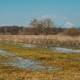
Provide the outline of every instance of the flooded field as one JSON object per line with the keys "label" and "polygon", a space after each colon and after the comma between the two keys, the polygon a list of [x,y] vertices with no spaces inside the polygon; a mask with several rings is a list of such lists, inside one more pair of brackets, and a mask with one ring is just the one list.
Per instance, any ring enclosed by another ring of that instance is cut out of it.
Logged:
{"label": "flooded field", "polygon": [[54,47],[46,46],[38,45],[26,44],[22,43],[24,44],[20,43],[16,43],[10,42],[0,42],[0,44],[21,44],[23,48],[24,47],[30,47],[39,48],[43,49],[50,50],[54,51],[59,52],[72,53],[80,53],[80,50],[78,49],[79,50],[75,49],[71,49],[59,47]]}
{"label": "flooded field", "polygon": [[41,66],[38,64],[46,64],[44,62],[40,63],[42,62],[36,62],[32,60],[22,58],[15,55],[2,50],[0,50],[0,56],[4,57],[2,56],[7,57],[8,57],[9,61],[10,62],[1,62],[0,60],[0,63],[5,65],[6,66],[13,66],[25,69],[33,71],[48,71],[55,70],[59,70],[61,68],[54,68],[50,66]]}
{"label": "flooded field", "polygon": [[[42,46],[38,45],[25,44],[21,44],[6,42],[1,42],[0,45],[0,72],[2,73],[2,77],[0,77],[0,79],[6,80],[6,76],[8,78],[9,76],[9,80],[11,79],[15,80],[15,79],[22,80],[33,80],[31,79],[35,80],[40,79],[48,80],[49,79],[51,80],[56,79],[58,80],[63,78],[63,80],[69,80],[71,78],[73,80],[77,79],[80,78],[79,76],[80,72],[80,56],[76,54],[79,54],[80,52],[80,50],[75,49],[71,49],[58,47]],[[3,79],[4,74],[3,76],[4,72],[6,74],[4,78]],[[66,79],[67,76],[68,76],[70,77]],[[33,76],[35,78],[33,79],[32,76]],[[77,74],[77,78],[76,77]],[[14,79],[13,78],[14,75]]]}
{"label": "flooded field", "polygon": [[59,47],[55,47],[43,46],[34,45],[28,44],[22,44],[23,47],[31,47],[40,48],[48,50],[50,50],[58,52],[59,52],[72,53],[80,53],[80,50],[73,49],[63,48]]}

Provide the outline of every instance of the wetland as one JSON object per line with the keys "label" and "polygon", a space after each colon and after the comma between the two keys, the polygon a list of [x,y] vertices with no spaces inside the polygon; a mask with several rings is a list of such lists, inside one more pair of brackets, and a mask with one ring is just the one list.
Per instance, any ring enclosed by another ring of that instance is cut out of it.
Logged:
{"label": "wetland", "polygon": [[[80,50],[78,49],[73,49],[57,47],[45,46],[36,45],[26,44],[22,44],[10,42],[0,42],[0,63],[1,67],[0,69],[2,77],[0,77],[1,79],[6,80],[6,78],[10,77],[9,80],[13,78],[14,75],[14,79],[12,80],[19,79],[23,80],[30,79],[28,80],[35,79],[33,80],[42,79],[52,79],[50,80],[58,79],[67,80],[71,78],[75,78],[73,79],[79,78],[80,70],[80,58],[79,53],[80,55]],[[65,76],[67,76],[68,74],[69,78],[65,79]],[[69,74],[71,74],[75,77],[70,77],[72,76]],[[77,77],[75,76],[77,73]],[[3,79],[4,74],[5,76]],[[15,74],[15,75],[12,74],[16,73]],[[22,76],[19,75],[21,74]],[[62,76],[63,74],[64,76]],[[43,75],[45,76],[42,76]]]}

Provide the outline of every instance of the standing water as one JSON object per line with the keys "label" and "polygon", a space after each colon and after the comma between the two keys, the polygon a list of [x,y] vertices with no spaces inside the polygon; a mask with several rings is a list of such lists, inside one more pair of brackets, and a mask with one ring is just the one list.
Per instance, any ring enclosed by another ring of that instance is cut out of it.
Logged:
{"label": "standing water", "polygon": [[23,47],[32,47],[45,49],[57,52],[61,52],[70,53],[80,53],[80,50],[72,49],[63,48],[59,47],[55,47],[43,46],[34,45],[26,44],[22,44]]}
{"label": "standing water", "polygon": [[1,62],[0,60],[0,63],[5,65],[6,66],[14,66],[25,69],[33,71],[49,71],[56,70],[60,70],[62,68],[54,68],[51,66],[42,66],[39,64],[46,64],[43,62],[37,62],[32,60],[26,59],[19,57],[18,56],[7,52],[0,49],[0,54],[1,56],[8,57],[10,61],[8,62]]}
{"label": "standing water", "polygon": [[[38,62],[31,60],[22,58],[18,56],[7,52],[0,49],[0,55],[6,57],[8,57],[10,61],[8,62],[1,62],[0,60],[0,63],[5,65],[8,66],[6,65],[14,66],[25,69],[33,71],[46,71],[59,70],[63,68],[54,68],[51,66],[42,66],[39,64],[46,64],[43,62]],[[27,44],[22,44],[23,47],[33,47],[38,48],[39,47],[48,49],[53,51],[66,52],[75,52],[80,53],[80,50],[74,50],[65,48],[55,47],[50,47],[44,46],[46,47],[42,46],[39,46]],[[13,44],[15,43],[10,43],[6,42],[8,43],[4,42],[0,44]]]}
{"label": "standing water", "polygon": [[[50,50],[58,52],[73,53],[80,53],[80,50],[73,49],[63,48],[59,47],[55,47],[43,46],[36,45],[28,44],[21,44],[23,48],[24,47],[29,47],[40,48]],[[0,44],[17,44],[19,43],[7,42],[0,42]]]}

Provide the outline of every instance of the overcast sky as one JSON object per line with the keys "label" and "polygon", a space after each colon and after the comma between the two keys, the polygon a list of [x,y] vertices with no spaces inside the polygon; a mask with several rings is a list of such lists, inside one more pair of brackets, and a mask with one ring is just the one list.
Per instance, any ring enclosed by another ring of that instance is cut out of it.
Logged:
{"label": "overcast sky", "polygon": [[80,26],[80,0],[0,0],[0,26],[3,25],[24,25],[24,26],[28,25],[33,18],[38,18],[36,19],[40,20],[47,17],[51,18],[54,22],[55,25],[58,26],[69,27],[73,26],[77,27]]}

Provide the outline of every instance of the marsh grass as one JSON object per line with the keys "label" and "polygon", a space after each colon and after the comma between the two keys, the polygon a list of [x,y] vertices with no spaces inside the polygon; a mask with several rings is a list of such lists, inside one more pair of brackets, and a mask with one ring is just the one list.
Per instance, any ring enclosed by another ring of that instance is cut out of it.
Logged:
{"label": "marsh grass", "polygon": [[[2,49],[14,54],[15,54],[22,57],[26,59],[29,59],[41,62],[45,62],[47,65],[52,62],[53,64],[53,66],[60,67],[61,66],[66,68],[67,66],[71,67],[69,66],[73,65],[74,62],[79,62],[80,60],[80,56],[78,55],[75,54],[77,53],[69,53],[71,54],[67,53],[55,52],[42,49],[38,48],[39,49],[33,48],[21,47],[21,46],[13,44],[7,44],[9,45],[5,44],[0,44],[0,46]],[[80,64],[78,63],[74,63],[77,64],[76,67],[78,65],[79,67]],[[68,64],[70,65],[66,65],[66,63]],[[56,65],[54,65],[55,62]],[[72,66],[71,68],[73,68]]]}
{"label": "marsh grass", "polygon": [[[6,65],[8,66],[6,66],[2,64],[0,64],[0,80],[15,80],[19,78],[20,78],[19,73],[24,72],[24,70],[16,67],[10,66]],[[0,56],[0,62],[9,62],[9,61],[8,57]],[[31,71],[26,70],[27,73]],[[21,79],[22,80],[23,76]],[[14,78],[14,76],[15,76],[15,77]]]}
{"label": "marsh grass", "polygon": [[[52,66],[55,68],[55,67],[60,68],[62,68],[62,70],[56,71],[36,71],[32,72],[34,71],[25,70],[13,67],[9,67],[11,68],[12,68],[10,72],[7,69],[8,67],[0,64],[0,69],[2,78],[1,76],[0,78],[5,80],[6,80],[7,77],[9,79],[7,80],[12,80],[10,79],[16,80],[14,79],[18,80],[16,79],[21,80],[44,80],[42,79],[47,80],[69,80],[73,79],[71,80],[76,80],[80,79],[80,55],[79,57],[78,53],[67,53],[55,52],[42,49],[38,48],[33,48],[21,47],[20,45],[12,44],[0,44],[0,47],[1,49],[17,55],[26,59],[29,59],[40,62],[45,62],[45,65]],[[1,58],[0,59],[8,60],[4,57],[3,57]],[[3,78],[4,74],[6,76]]]}
{"label": "marsh grass", "polygon": [[8,62],[11,61],[7,58],[9,57],[0,56],[0,62]]}
{"label": "marsh grass", "polygon": [[36,44],[43,45],[45,41],[45,45],[52,46],[57,46],[58,43],[60,45],[58,46],[64,47],[69,46],[67,47],[72,47],[72,46],[76,47],[80,47],[80,36],[75,36],[61,35],[46,35],[44,40],[44,35],[0,35],[0,41],[16,42],[23,43]]}

